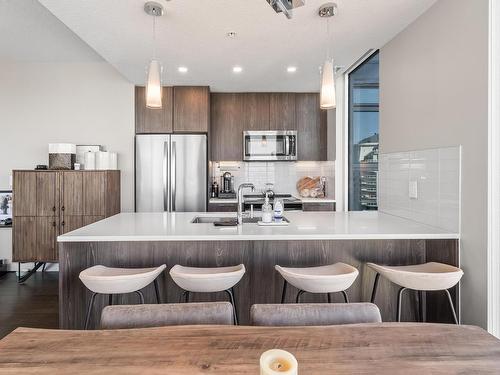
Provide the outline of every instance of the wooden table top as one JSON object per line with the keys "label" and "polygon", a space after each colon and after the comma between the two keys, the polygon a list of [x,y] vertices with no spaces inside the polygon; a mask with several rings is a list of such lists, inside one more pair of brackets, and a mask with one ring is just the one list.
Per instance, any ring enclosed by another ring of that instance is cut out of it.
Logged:
{"label": "wooden table top", "polygon": [[217,373],[222,374],[259,374],[259,360],[261,353],[272,348],[286,349],[295,355],[299,362],[299,375],[331,374],[457,374],[500,373],[500,341],[478,327],[430,324],[400,323],[385,323],[319,327],[276,327],[184,326],[112,331],[68,331],[19,328],[0,341],[0,374],[191,374]]}

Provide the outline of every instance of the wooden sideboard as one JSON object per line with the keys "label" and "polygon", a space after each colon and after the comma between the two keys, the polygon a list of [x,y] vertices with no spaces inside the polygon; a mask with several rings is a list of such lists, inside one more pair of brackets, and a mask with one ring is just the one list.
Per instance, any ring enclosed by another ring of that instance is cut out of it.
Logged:
{"label": "wooden sideboard", "polygon": [[120,171],[51,171],[14,170],[13,178],[13,262],[58,262],[57,236],[116,214],[120,212]]}

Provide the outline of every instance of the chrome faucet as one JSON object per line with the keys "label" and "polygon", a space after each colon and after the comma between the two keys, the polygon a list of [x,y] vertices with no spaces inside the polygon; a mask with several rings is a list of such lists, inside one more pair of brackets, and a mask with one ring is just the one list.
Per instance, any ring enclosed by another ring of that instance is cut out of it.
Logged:
{"label": "chrome faucet", "polygon": [[246,188],[250,188],[253,192],[255,188],[254,184],[250,183],[244,183],[239,185],[237,199],[238,197],[237,210],[237,224],[240,225],[243,223],[243,189]]}

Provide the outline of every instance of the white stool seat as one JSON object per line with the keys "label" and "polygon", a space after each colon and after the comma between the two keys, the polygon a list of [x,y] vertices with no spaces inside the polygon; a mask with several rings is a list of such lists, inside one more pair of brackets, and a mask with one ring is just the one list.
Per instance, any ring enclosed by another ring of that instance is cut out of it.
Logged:
{"label": "white stool seat", "polygon": [[245,266],[241,263],[240,265],[228,267],[202,268],[180,266],[182,265],[176,265],[170,270],[170,274],[175,283],[184,290],[190,292],[219,292],[231,289],[233,287],[241,280],[245,272]]}
{"label": "white stool seat", "polygon": [[415,290],[424,291],[431,291],[446,290],[456,285],[460,280],[463,275],[463,271],[459,268],[450,265],[434,262],[407,266],[384,266],[371,263],[367,263],[367,265],[392,282],[403,287]]}
{"label": "white stool seat", "polygon": [[298,289],[310,293],[333,293],[347,290],[353,283],[360,272],[354,267],[340,262],[330,265],[316,267],[296,268],[282,267],[276,264],[275,268],[282,276],[286,281]]}
{"label": "white stool seat", "polygon": [[84,270],[79,274],[79,278],[90,291],[101,294],[122,294],[135,292],[145,287],[153,282],[167,266],[164,264],[155,268],[113,268],[97,265]]}

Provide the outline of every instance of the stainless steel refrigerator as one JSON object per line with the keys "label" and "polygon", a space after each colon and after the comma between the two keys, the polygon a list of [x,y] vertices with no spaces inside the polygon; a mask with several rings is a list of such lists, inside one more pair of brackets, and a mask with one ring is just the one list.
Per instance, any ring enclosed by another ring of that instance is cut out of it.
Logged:
{"label": "stainless steel refrigerator", "polygon": [[135,169],[135,204],[136,212],[156,212],[161,211],[176,212],[185,212],[206,211],[208,189],[207,176],[207,135],[137,135],[135,150],[136,154]]}

